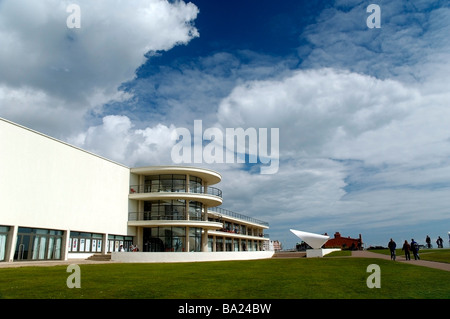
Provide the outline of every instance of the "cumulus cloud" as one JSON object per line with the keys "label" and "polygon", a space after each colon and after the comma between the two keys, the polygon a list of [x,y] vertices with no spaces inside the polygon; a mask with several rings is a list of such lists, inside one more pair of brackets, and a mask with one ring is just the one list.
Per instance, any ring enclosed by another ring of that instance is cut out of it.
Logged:
{"label": "cumulus cloud", "polygon": [[280,128],[282,151],[281,156],[332,156],[323,147],[337,135],[358,136],[364,132],[375,130],[392,122],[403,118],[412,112],[417,106],[416,98],[419,96],[418,92],[406,87],[399,82],[388,80],[380,80],[366,75],[331,69],[313,69],[304,71],[294,71],[291,75],[280,80],[255,81],[246,83],[235,88],[228,97],[221,102],[218,112],[219,123],[225,126],[274,127]]}
{"label": "cumulus cloud", "polygon": [[[199,35],[193,24],[199,10],[191,3],[187,4],[181,1],[171,3],[160,0],[147,0],[119,1],[103,0],[95,1],[85,0],[76,1],[81,10],[81,28],[67,28],[66,20],[70,14],[65,10],[73,1],[45,0],[41,1],[23,0],[5,0],[0,3],[0,89],[0,99],[1,111],[0,115],[48,133],[57,133],[50,127],[53,123],[62,122],[72,129],[74,120],[82,121],[82,115],[88,112],[99,112],[103,104],[109,101],[128,99],[130,96],[118,90],[120,84],[133,78],[136,70],[145,60],[145,53],[172,49],[174,45],[185,44]],[[42,95],[46,97],[45,106],[41,104],[40,109],[55,119],[47,122],[47,127],[38,127],[20,116],[16,110],[20,108],[22,114],[33,113],[42,99]],[[58,109],[63,109],[76,114],[77,118],[60,116]],[[18,99],[11,99],[11,90]]]}
{"label": "cumulus cloud", "polygon": [[[303,60],[301,69],[290,71],[272,78],[240,83],[219,105],[218,120],[222,126],[280,127],[280,171],[264,182],[262,177],[243,172],[254,195],[233,195],[241,200],[241,205],[236,210],[248,209],[272,222],[271,237],[292,243],[296,240],[286,235],[286,230],[293,225],[316,232],[352,231],[374,234],[380,230],[427,235],[415,226],[420,225],[439,231],[435,221],[448,221],[449,199],[444,195],[449,189],[449,174],[450,136],[448,126],[450,95],[445,87],[450,67],[448,56],[450,45],[448,38],[450,10],[446,7],[436,8],[428,2],[415,3],[415,6],[389,2],[380,3],[382,10],[382,27],[378,30],[368,30],[365,24],[365,5],[360,2],[338,1],[334,8],[325,9],[314,24],[308,26],[302,36],[309,44],[298,49],[301,53],[310,52]],[[323,176],[311,174],[315,171],[322,172]],[[359,233],[348,233],[354,237]]]}
{"label": "cumulus cloud", "polygon": [[74,144],[115,161],[133,167],[141,166],[171,164],[170,152],[177,138],[176,129],[173,125],[167,126],[160,124],[154,127],[148,127],[145,129],[135,129],[130,119],[125,116],[117,116],[111,115],[103,118],[102,125],[91,126],[88,130],[73,137],[69,141]]}

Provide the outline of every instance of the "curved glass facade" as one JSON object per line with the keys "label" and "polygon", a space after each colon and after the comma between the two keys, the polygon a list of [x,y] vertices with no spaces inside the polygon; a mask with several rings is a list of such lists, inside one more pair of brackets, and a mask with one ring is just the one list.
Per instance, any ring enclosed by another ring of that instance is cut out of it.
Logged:
{"label": "curved glass facade", "polygon": [[[158,200],[156,201],[144,201],[144,212],[138,216],[138,220],[187,220],[186,209],[186,200]],[[189,201],[188,211],[190,220],[201,220],[202,214],[202,203],[194,201]]]}
{"label": "curved glass facade", "polygon": [[189,183],[189,191],[192,192],[197,193],[201,193],[202,191],[202,181],[200,178],[192,176],[190,176]]}
{"label": "curved glass facade", "polygon": [[141,193],[156,193],[161,192],[174,193],[186,193],[184,192],[192,193],[213,195],[222,198],[222,192],[220,189],[213,187],[204,187],[202,179],[194,176],[189,176],[189,182],[187,182],[188,178],[187,175],[177,174],[162,174],[160,175],[149,175],[143,176],[144,180],[144,184],[130,185],[130,194]]}
{"label": "curved glass facade", "polygon": [[186,192],[186,175],[167,174],[165,175],[157,175],[145,176],[144,187],[144,192]]}
{"label": "curved glass facade", "polygon": [[154,227],[152,228],[144,228],[143,237],[143,251],[148,252],[184,252],[186,251],[197,252],[201,251],[201,228],[189,228],[189,248],[187,248],[186,241],[186,227]]}

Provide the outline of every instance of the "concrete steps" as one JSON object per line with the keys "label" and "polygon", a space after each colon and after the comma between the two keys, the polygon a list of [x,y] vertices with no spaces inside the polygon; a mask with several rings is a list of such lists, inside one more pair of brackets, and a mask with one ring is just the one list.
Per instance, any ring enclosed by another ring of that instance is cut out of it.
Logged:
{"label": "concrete steps", "polygon": [[109,254],[94,254],[86,259],[86,260],[97,261],[110,261],[111,259],[111,255]]}

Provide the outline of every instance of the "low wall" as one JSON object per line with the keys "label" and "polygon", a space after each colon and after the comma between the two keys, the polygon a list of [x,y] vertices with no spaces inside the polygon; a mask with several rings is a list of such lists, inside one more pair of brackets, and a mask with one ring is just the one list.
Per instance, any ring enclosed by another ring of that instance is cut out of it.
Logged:
{"label": "low wall", "polygon": [[247,251],[243,252],[115,252],[111,253],[111,260],[116,262],[149,263],[163,263],[186,262],[224,261],[237,260],[250,260],[271,258],[275,252],[272,251]]}
{"label": "low wall", "polygon": [[336,248],[323,248],[321,249],[307,249],[306,252],[306,256],[307,258],[318,257],[322,257],[334,251],[339,251],[342,249]]}

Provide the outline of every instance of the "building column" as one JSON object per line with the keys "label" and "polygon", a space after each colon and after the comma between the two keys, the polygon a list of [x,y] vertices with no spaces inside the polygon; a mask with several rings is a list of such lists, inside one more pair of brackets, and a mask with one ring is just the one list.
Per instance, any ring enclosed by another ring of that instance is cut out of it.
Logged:
{"label": "building column", "polygon": [[[189,200],[185,200],[185,208],[186,214],[185,219],[188,220],[190,219],[189,214]],[[186,176],[186,192],[189,193],[190,193],[190,177],[188,173]]]}
{"label": "building column", "polygon": [[14,258],[16,242],[17,242],[18,225],[13,225],[15,226],[10,226],[6,246],[6,250],[5,261],[13,262]]}
{"label": "building column", "polygon": [[191,228],[187,227],[185,228],[186,230],[185,238],[186,244],[186,252],[189,252],[190,250],[189,235],[189,229]]}
{"label": "building column", "polygon": [[108,237],[108,233],[104,233],[106,234],[103,234],[103,242],[102,249],[101,253],[103,254],[107,254],[108,250],[108,244],[109,246]]}
{"label": "building column", "polygon": [[207,252],[208,250],[208,230],[206,229],[202,229],[201,247],[201,251],[203,252]]}
{"label": "building column", "polygon": [[68,229],[66,229],[63,233],[61,249],[62,249],[61,254],[61,259],[64,260],[68,260],[69,247],[70,241],[70,230]]}
{"label": "building column", "polygon": [[143,227],[136,227],[136,234],[134,244],[136,246],[139,248],[139,251],[143,251],[144,246],[143,237]]}

